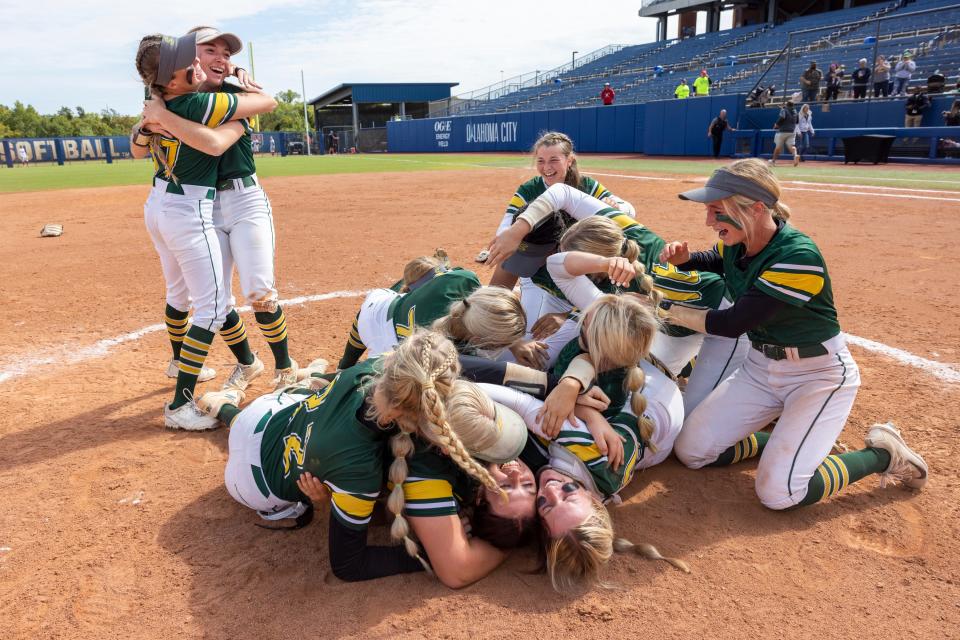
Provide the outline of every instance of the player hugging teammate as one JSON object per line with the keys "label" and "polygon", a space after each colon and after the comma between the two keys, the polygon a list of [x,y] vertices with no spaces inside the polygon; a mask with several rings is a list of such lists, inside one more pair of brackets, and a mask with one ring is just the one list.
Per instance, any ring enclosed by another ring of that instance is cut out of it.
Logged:
{"label": "player hugging teammate", "polygon": [[[195,384],[215,377],[215,372],[203,365],[215,334],[219,332],[238,361],[223,387],[241,393],[265,367],[250,347],[243,321],[234,308],[232,272],[236,265],[244,295],[254,309],[256,320],[275,357],[275,387],[281,387],[296,381],[297,365],[289,356],[285,315],[279,305],[274,274],[274,233],[272,209],[256,175],[248,118],[274,109],[277,103],[229,59],[243,47],[238,36],[199,26],[181,38],[156,35],[142,39],[135,65],[154,98],[145,102],[143,119],[136,125],[131,139],[134,158],[152,154],[156,170],[154,187],[145,207],[146,223],[161,259],[167,292],[165,319],[173,353],[167,374],[178,379],[173,401],[165,407],[165,425],[175,429],[202,430],[217,427],[216,421],[199,410],[192,398]],[[188,326],[188,309],[194,307],[193,324]],[[237,86],[223,81],[229,76],[236,76]]]}
{"label": "player hugging teammate", "polygon": [[[674,453],[687,467],[722,466],[759,456],[756,490],[763,505],[778,510],[813,504],[874,473],[919,490],[927,481],[927,466],[891,424],[872,426],[861,451],[830,454],[855,400],[860,375],[841,334],[826,263],[812,240],[790,224],[777,180],[763,162],[744,159],[715,172],[705,186],[680,196],[706,205],[706,223],[719,234],[715,247],[692,253],[684,242],[668,242],[638,221],[634,208],[578,172],[570,138],[550,132],[534,145],[539,176],[519,187],[485,259],[496,268],[491,285],[484,287],[475,273],[451,266],[444,253],[412,259],[393,288],[371,291],[346,335],[346,345],[336,373],[319,361],[278,380],[278,389],[241,408],[245,393],[239,386],[205,394],[191,410],[230,428],[226,483],[229,494],[270,521],[294,520],[293,529],[309,524],[315,504],[330,501],[329,562],[335,576],[355,581],[426,569],[451,588],[462,587],[482,578],[504,561],[511,549],[537,540],[542,564],[558,592],[603,583],[602,570],[615,552],[633,552],[690,571],[683,559],[665,558],[650,544],[635,544],[616,532],[609,508],[641,469],[651,469]],[[172,139],[202,146],[206,137],[231,145],[243,129],[230,123],[244,94],[190,94],[202,72],[171,40],[161,48],[159,70],[169,111],[181,110],[179,100],[225,101],[213,130],[187,116],[159,116]],[[204,207],[204,195],[216,184],[210,157],[183,144],[174,151],[195,160],[183,168],[192,182],[174,181],[163,154],[147,215],[149,227],[161,206]],[[212,304],[191,288],[196,319],[183,341],[196,365],[194,341],[211,338]],[[389,531],[400,546],[368,545],[367,532],[380,497],[394,518]],[[275,300],[275,291],[253,282],[245,295]],[[685,392],[677,376],[694,359]],[[167,235],[154,235],[163,262]],[[197,177],[187,171],[202,160],[207,172]],[[193,237],[206,240],[212,232],[202,224]],[[519,301],[511,288],[518,277],[524,278]],[[169,184],[195,197],[187,204]],[[234,192],[250,186],[234,175]]]}

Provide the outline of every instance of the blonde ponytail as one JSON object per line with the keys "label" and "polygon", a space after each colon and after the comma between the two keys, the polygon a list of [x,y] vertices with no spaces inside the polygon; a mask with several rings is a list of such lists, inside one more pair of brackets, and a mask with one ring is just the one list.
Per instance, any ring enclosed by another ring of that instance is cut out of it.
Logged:
{"label": "blonde ponytail", "polygon": [[634,553],[650,560],[661,560],[666,562],[685,573],[691,573],[689,566],[682,560],[669,557],[665,557],[660,554],[656,547],[649,543],[641,543],[636,545],[627,539],[623,538],[616,538],[613,544],[615,551],[621,553]]}

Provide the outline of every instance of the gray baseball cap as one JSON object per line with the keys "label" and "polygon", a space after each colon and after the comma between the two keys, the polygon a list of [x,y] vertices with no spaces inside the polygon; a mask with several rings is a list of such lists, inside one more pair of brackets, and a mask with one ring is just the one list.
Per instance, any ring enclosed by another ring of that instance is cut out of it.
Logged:
{"label": "gray baseball cap", "polygon": [[684,192],[678,195],[680,199],[703,203],[710,203],[736,195],[741,195],[756,201],[762,202],[769,207],[773,207],[778,200],[776,196],[761,186],[749,179],[735,174],[724,168],[716,170],[708,180],[704,187]]}
{"label": "gray baseball cap", "polygon": [[156,83],[165,87],[171,80],[176,72],[190,67],[196,58],[196,34],[191,33],[179,38],[168,36],[162,36],[161,41],[160,55]]}
{"label": "gray baseball cap", "polygon": [[196,27],[190,31],[196,33],[196,45],[199,45],[211,42],[217,39],[223,39],[226,43],[231,55],[235,55],[241,51],[243,46],[242,41],[237,35],[229,32],[224,32],[212,27]]}
{"label": "gray baseball cap", "polygon": [[546,262],[548,257],[557,251],[558,242],[553,242],[542,244],[525,241],[521,242],[516,252],[503,262],[503,269],[515,275],[522,277],[532,277]]}

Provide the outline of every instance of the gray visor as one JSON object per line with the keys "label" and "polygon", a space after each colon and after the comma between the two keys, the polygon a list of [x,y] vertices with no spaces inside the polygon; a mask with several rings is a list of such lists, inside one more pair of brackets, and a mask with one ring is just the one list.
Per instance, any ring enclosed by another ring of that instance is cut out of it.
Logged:
{"label": "gray visor", "polygon": [[516,252],[503,263],[504,270],[521,277],[532,277],[546,262],[547,258],[555,252],[557,247],[557,242],[545,244],[536,244],[523,241]]}
{"label": "gray visor", "polygon": [[778,199],[771,193],[761,186],[749,179],[732,173],[722,168],[715,171],[706,183],[704,187],[684,192],[677,196],[681,199],[704,203],[715,202],[736,195],[740,195],[763,203],[769,207],[773,207]]}
{"label": "gray visor", "polygon": [[179,38],[164,35],[161,40],[161,45],[156,84],[166,86],[172,79],[175,73],[190,66],[197,57],[196,48],[196,33],[191,33]]}

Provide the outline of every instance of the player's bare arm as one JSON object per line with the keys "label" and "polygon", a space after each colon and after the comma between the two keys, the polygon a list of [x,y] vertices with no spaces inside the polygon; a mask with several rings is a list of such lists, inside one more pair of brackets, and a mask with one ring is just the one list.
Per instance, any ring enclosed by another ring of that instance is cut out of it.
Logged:
{"label": "player's bare arm", "polygon": [[195,149],[212,156],[220,156],[240,138],[244,130],[242,124],[232,121],[214,129],[181,117],[167,109],[162,99],[155,99],[144,101],[143,122],[151,127],[164,129],[178,139]]}

